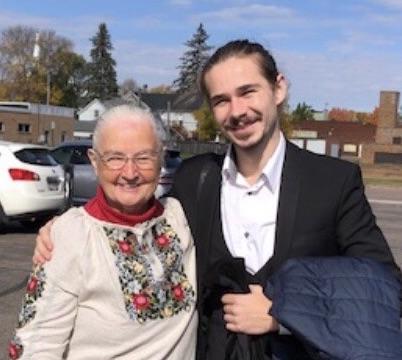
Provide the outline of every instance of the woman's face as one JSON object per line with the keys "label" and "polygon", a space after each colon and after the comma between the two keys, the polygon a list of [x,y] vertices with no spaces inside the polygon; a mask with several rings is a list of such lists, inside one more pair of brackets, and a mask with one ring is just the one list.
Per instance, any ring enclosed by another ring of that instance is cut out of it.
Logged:
{"label": "woman's face", "polygon": [[[149,201],[153,196],[158,183],[161,163],[157,140],[151,125],[145,122],[134,123],[127,120],[122,120],[105,124],[101,130],[98,143],[98,148],[89,152],[92,164],[98,177],[99,183],[103,190],[110,206],[123,213],[138,214],[142,213],[148,209]],[[122,168],[116,169],[116,163],[123,163]],[[120,160],[129,157],[125,163]]]}

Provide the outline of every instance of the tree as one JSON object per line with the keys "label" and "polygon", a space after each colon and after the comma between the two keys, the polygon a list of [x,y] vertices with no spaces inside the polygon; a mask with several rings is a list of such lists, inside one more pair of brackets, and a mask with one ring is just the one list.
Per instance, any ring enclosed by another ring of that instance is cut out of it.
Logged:
{"label": "tree", "polygon": [[131,92],[134,93],[138,91],[139,89],[139,87],[137,83],[134,79],[130,78],[129,78],[125,80],[119,86],[119,95],[122,96],[123,96]]}
{"label": "tree", "polygon": [[340,108],[333,108],[329,111],[328,116],[328,117],[330,120],[341,121],[345,122],[346,121],[354,121],[355,117],[354,111]]}
{"label": "tree", "polygon": [[97,98],[103,100],[112,98],[117,96],[118,90],[116,71],[115,69],[116,63],[112,57],[111,52],[113,49],[108,30],[105,23],[100,23],[97,34],[91,38],[91,40],[93,47],[90,52],[91,61],[88,66],[89,73],[88,84],[88,98],[90,99]]}
{"label": "tree", "polygon": [[200,109],[197,110],[193,113],[198,123],[198,139],[206,141],[211,141],[215,140],[216,136],[218,133],[219,128],[207,103],[204,102]]}
{"label": "tree", "polygon": [[166,94],[172,93],[174,92],[171,86],[170,85],[162,84],[157,86],[156,86],[149,89],[148,90],[149,93],[153,93]]}
{"label": "tree", "polygon": [[354,119],[359,122],[362,123],[368,123],[370,118],[370,113],[364,112],[355,112],[354,115]]}
{"label": "tree", "polygon": [[[66,52],[72,52],[72,45],[71,41],[63,37],[59,36],[52,30],[45,30],[39,31],[35,28],[23,26],[14,26],[6,29],[2,32],[0,42],[0,71],[2,82],[2,97],[8,100],[42,102],[46,102],[46,92],[48,75],[54,79],[52,75],[57,73],[60,69],[59,54]],[[57,104],[61,97],[60,89],[53,89],[51,103]],[[35,59],[33,55],[35,43],[40,50]]]}
{"label": "tree", "polygon": [[283,102],[285,103],[282,103],[278,110],[279,110],[278,117],[279,115],[279,125],[281,130],[287,138],[290,138],[292,133],[293,127],[292,120],[292,116],[289,105],[287,101]]}
{"label": "tree", "polygon": [[379,107],[375,107],[375,108],[372,113],[369,114],[368,122],[374,125],[378,125],[379,117]]}
{"label": "tree", "polygon": [[209,51],[213,48],[206,43],[209,37],[201,22],[192,38],[185,43],[188,48],[180,59],[181,63],[178,67],[179,71],[179,77],[173,82],[173,86],[180,92],[194,91],[197,86],[198,75],[209,56]]}
{"label": "tree", "polygon": [[52,93],[60,91],[59,105],[76,108],[83,106],[86,102],[85,96],[86,92],[86,84],[88,75],[87,72],[87,63],[84,57],[73,52],[61,52],[56,56],[59,64],[59,68],[52,77]]}
{"label": "tree", "polygon": [[306,104],[305,102],[301,103],[298,103],[295,110],[292,113],[292,121],[295,122],[299,122],[309,120],[313,120],[313,110],[311,106]]}

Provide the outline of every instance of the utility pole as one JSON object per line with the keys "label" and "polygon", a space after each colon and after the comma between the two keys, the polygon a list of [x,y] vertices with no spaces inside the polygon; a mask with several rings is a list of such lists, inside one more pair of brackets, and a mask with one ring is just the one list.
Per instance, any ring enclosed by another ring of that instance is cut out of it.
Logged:
{"label": "utility pole", "polygon": [[[50,72],[48,68],[48,63],[46,66],[46,105],[50,105],[50,86],[51,76]],[[40,38],[40,33],[38,32],[37,31],[35,39],[35,43],[33,51],[33,57],[39,64],[40,50],[40,46],[39,42]]]}

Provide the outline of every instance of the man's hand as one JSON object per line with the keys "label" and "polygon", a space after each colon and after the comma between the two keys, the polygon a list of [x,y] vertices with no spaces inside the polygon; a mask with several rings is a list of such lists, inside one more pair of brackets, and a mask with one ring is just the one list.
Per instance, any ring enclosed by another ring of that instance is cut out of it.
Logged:
{"label": "man's hand", "polygon": [[53,249],[53,244],[50,238],[50,230],[52,225],[57,218],[57,216],[47,222],[44,226],[39,229],[39,232],[36,238],[36,245],[34,250],[33,261],[34,265],[43,264],[51,259],[51,253]]}
{"label": "man's hand", "polygon": [[278,323],[268,312],[272,305],[272,302],[264,295],[262,287],[258,285],[249,285],[250,293],[246,294],[226,294],[221,298],[224,306],[224,319],[226,322],[226,328],[233,332],[240,332],[251,335],[255,335],[262,334],[273,331],[278,331],[279,327]]}

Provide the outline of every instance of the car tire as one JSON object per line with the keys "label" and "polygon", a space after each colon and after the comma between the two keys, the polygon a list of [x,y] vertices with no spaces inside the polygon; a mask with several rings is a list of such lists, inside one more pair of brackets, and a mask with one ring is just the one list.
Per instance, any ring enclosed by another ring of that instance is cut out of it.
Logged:
{"label": "car tire", "polygon": [[5,228],[8,223],[8,219],[4,212],[3,208],[2,207],[0,203],[0,232],[4,231]]}

